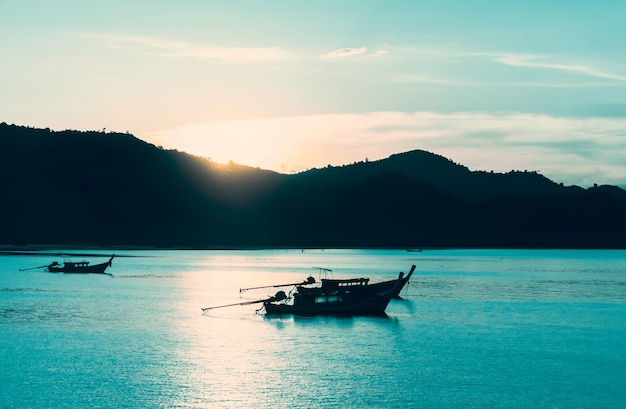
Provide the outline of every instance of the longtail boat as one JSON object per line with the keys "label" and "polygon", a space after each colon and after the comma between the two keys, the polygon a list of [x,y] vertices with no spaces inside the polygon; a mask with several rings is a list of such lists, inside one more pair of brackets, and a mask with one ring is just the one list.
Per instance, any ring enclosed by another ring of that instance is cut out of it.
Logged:
{"label": "longtail boat", "polygon": [[103,263],[90,265],[90,263],[86,261],[73,262],[71,261],[64,261],[63,263],[53,262],[46,267],[46,271],[53,273],[71,273],[94,274],[105,274],[106,269],[112,265],[112,261],[115,256],[114,253],[107,262]]}
{"label": "longtail boat", "polygon": [[264,303],[258,312],[263,312],[267,315],[281,315],[285,314],[300,315],[384,315],[387,306],[392,298],[398,298],[400,292],[412,275],[415,269],[414,264],[409,274],[405,277],[403,272],[399,273],[398,278],[378,283],[369,284],[369,278],[337,279],[322,279],[317,285],[311,277],[302,283],[269,286],[253,288],[265,288],[295,285],[295,289],[288,294],[283,291],[279,291],[273,296],[265,299],[212,307],[202,308],[205,312],[212,309],[238,305],[247,305],[257,303]]}

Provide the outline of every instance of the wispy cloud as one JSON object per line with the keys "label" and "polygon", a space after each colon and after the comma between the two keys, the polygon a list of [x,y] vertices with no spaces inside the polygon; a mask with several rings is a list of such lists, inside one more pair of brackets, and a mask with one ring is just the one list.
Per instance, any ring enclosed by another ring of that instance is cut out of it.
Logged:
{"label": "wispy cloud", "polygon": [[364,47],[357,48],[344,48],[338,49],[326,54],[325,54],[320,57],[329,59],[342,58],[351,57],[365,54],[368,50]]}
{"label": "wispy cloud", "polygon": [[583,75],[599,78],[620,81],[626,81],[626,75],[607,72],[592,67],[574,63],[570,63],[544,62],[539,60],[547,58],[545,57],[522,55],[514,55],[508,54],[496,58],[497,61],[503,64],[508,65],[521,67],[536,68],[560,71]]}
{"label": "wispy cloud", "polygon": [[136,49],[137,51],[166,58],[182,58],[209,59],[232,62],[258,62],[284,60],[288,57],[288,52],[278,46],[268,47],[230,47],[169,40],[153,37],[125,35],[116,35],[96,33],[76,33],[77,36],[95,41],[105,47],[115,49]]}
{"label": "wispy cloud", "polygon": [[392,76],[388,79],[389,82],[425,84],[443,85],[457,87],[508,87],[531,88],[591,88],[614,87],[626,87],[626,82],[621,83],[617,83],[613,81],[605,81],[601,82],[592,80],[583,82],[570,81],[564,82],[556,82],[529,80],[503,81],[494,81],[488,78],[465,79],[439,76],[440,75],[422,74],[408,74]]}
{"label": "wispy cloud", "polygon": [[361,47],[357,48],[344,48],[338,49],[326,54],[319,56],[324,59],[341,59],[345,58],[361,56],[361,57],[376,58],[384,57],[390,53],[389,49],[382,48],[374,51],[370,51],[365,47]]}
{"label": "wispy cloud", "polygon": [[406,56],[414,55],[413,56],[434,58],[459,61],[470,60],[476,60],[493,61],[503,65],[551,70],[578,74],[605,79],[621,81],[626,81],[626,74],[611,72],[598,68],[599,64],[592,61],[585,64],[577,62],[575,56],[542,55],[501,51],[470,51],[451,45],[443,45],[439,47],[428,46],[426,47],[417,47],[413,46],[405,47],[397,46],[393,48],[397,53],[401,53]]}
{"label": "wispy cloud", "polygon": [[[626,86],[626,74],[600,68],[607,63],[589,60],[585,64],[576,62],[576,57],[570,57],[554,55],[539,55],[509,52],[491,52],[462,50],[453,45],[443,45],[439,47],[420,47],[394,46],[394,54],[397,60],[402,61],[403,74],[398,73],[388,76],[388,82],[422,83],[464,87],[522,87],[545,88],[585,88]],[[519,70],[513,73],[506,71],[507,67],[518,67],[526,70]],[[463,67],[462,71],[454,68]]]}

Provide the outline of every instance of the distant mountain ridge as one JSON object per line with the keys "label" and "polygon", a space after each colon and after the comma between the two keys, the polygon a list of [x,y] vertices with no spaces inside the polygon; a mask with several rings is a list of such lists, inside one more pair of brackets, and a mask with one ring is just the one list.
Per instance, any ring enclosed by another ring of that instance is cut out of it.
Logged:
{"label": "distant mountain ridge", "polygon": [[626,248],[626,191],[614,186],[597,186],[589,189],[558,184],[535,172],[519,171],[500,173],[472,171],[439,155],[419,150],[396,154],[385,159],[319,169],[288,175],[232,163],[220,164],[181,152],[161,149],[129,134],[96,132],[55,131],[2,124],[0,128],[0,180],[5,198],[0,203],[0,244],[31,244],[178,247],[278,246],[283,247],[507,247]]}
{"label": "distant mountain ridge", "polygon": [[[339,174],[332,168],[328,168],[308,171],[303,173],[313,180],[317,177],[320,181],[347,182],[361,181],[380,172],[386,172],[405,175],[410,178],[434,185],[443,192],[457,198],[473,202],[479,202],[509,195],[514,196],[546,196],[558,194],[582,194],[585,190],[576,186],[565,187],[550,180],[537,172],[521,171],[512,171],[505,174],[499,173],[479,171],[470,171],[467,167],[457,164],[442,156],[421,150],[416,150],[392,155],[389,158],[374,162],[360,163],[344,167],[343,174]],[[330,173],[335,173],[334,177],[328,178]]]}

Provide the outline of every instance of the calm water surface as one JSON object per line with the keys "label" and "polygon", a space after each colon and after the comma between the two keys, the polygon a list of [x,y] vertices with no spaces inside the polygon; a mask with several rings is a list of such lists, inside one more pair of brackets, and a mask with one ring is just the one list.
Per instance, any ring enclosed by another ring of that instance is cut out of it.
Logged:
{"label": "calm water surface", "polygon": [[[626,406],[626,251],[433,250],[416,253],[397,250],[328,250],[324,251],[260,250],[255,251],[118,251],[109,275],[56,275],[35,270],[19,272],[20,268],[44,265],[63,258],[50,254],[0,256],[0,408],[16,408],[464,408],[611,408]],[[310,275],[319,278],[317,267],[333,268],[332,277],[370,277],[372,281],[395,278],[400,271],[408,272],[412,263],[418,267],[401,300],[392,300],[385,318],[331,318],[267,318],[254,312],[259,305],[217,309],[202,315],[201,307],[249,301],[271,296],[277,289],[255,290],[239,294],[239,288],[301,281]],[[107,260],[103,251],[101,257],[88,257],[94,263]]]}

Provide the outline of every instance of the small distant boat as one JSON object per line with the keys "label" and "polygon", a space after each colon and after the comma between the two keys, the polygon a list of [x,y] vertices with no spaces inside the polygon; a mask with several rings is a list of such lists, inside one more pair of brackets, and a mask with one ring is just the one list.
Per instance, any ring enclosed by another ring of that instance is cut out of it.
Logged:
{"label": "small distant boat", "polygon": [[103,263],[90,265],[90,263],[86,261],[73,262],[71,261],[64,261],[63,263],[53,262],[46,267],[46,271],[53,273],[71,273],[94,274],[105,274],[106,269],[112,265],[112,261],[115,256],[114,253],[107,262]]}
{"label": "small distant boat", "polygon": [[258,311],[263,312],[267,315],[283,315],[287,314],[298,315],[384,315],[387,306],[392,298],[398,298],[401,291],[412,275],[415,269],[414,264],[406,278],[403,272],[399,273],[399,278],[369,285],[369,278],[337,279],[322,279],[320,283],[316,283],[312,277],[301,283],[269,286],[256,288],[264,288],[294,285],[296,289],[287,294],[283,291],[279,291],[273,296],[266,299],[226,305],[215,307],[202,308],[203,311],[230,306],[263,303],[263,305]]}

